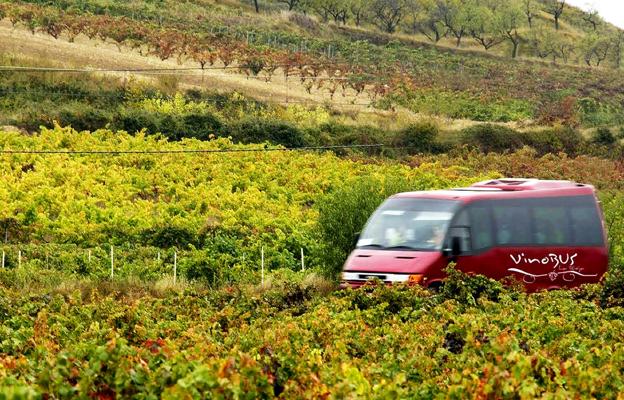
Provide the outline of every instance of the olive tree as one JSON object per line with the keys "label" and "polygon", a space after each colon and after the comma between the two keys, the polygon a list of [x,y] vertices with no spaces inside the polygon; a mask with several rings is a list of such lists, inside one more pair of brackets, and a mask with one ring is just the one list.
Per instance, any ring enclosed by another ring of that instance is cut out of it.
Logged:
{"label": "olive tree", "polygon": [[407,5],[406,0],[373,0],[370,6],[371,14],[374,24],[387,33],[394,33],[404,17],[407,10]]}
{"label": "olive tree", "polygon": [[479,6],[469,8],[468,12],[471,14],[468,17],[470,34],[486,51],[495,46],[504,42],[505,38],[500,29],[501,10],[495,5],[490,6],[484,5],[477,5]]}
{"label": "olive tree", "polygon": [[446,36],[448,32],[438,12],[436,0],[410,0],[408,4],[407,28],[411,33],[415,34],[419,33],[423,35],[432,42],[436,43]]}
{"label": "olive tree", "polygon": [[506,0],[505,4],[501,7],[499,16],[500,18],[500,30],[507,40],[511,43],[512,49],[512,58],[516,58],[518,54],[520,44],[522,40],[520,33],[521,28],[523,27],[524,15],[518,3],[512,0]]}
{"label": "olive tree", "polygon": [[470,5],[467,0],[437,0],[437,12],[442,22],[450,34],[455,38],[457,47],[459,47],[463,38],[469,33]]}
{"label": "olive tree", "polygon": [[566,0],[547,0],[545,3],[545,11],[553,16],[554,20],[555,28],[557,31],[559,28],[559,19],[563,12],[566,4]]}

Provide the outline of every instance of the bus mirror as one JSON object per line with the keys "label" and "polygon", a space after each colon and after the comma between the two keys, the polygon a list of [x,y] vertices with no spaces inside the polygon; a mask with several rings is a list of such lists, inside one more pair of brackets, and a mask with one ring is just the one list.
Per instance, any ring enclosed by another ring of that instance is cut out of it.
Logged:
{"label": "bus mirror", "polygon": [[461,250],[461,238],[457,236],[453,236],[451,240],[451,256],[455,257],[461,255],[462,251]]}
{"label": "bus mirror", "polygon": [[355,232],[353,236],[353,247],[356,247],[360,237],[360,232]]}

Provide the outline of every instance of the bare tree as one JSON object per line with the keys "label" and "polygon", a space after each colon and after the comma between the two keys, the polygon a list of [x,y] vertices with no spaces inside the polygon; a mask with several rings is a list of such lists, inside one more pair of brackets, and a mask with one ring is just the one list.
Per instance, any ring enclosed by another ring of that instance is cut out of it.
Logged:
{"label": "bare tree", "polygon": [[600,35],[596,33],[592,33],[585,36],[580,44],[580,48],[583,53],[583,57],[586,64],[589,66],[593,65],[598,66],[608,57],[613,44],[610,38]]}
{"label": "bare tree", "polygon": [[559,30],[559,19],[563,12],[567,0],[547,0],[545,4],[545,11],[550,14],[554,16],[555,29]]}

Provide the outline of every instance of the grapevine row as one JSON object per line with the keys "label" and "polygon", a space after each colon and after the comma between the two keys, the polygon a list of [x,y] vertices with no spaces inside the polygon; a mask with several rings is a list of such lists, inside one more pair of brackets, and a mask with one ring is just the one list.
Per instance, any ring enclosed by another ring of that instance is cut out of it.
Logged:
{"label": "grapevine row", "polygon": [[180,64],[186,61],[196,62],[202,69],[219,65],[225,68],[233,68],[248,76],[262,76],[268,83],[280,71],[286,79],[296,77],[308,92],[324,89],[333,98],[338,91],[345,97],[350,89],[356,96],[365,94],[374,102],[394,92],[408,90],[424,84],[405,74],[397,63],[382,66],[354,65],[314,54],[250,45],[242,41],[212,33],[202,35],[184,32],[171,28],[164,28],[135,21],[126,17],[117,17],[102,15],[80,15],[33,5],[0,3],[0,18],[8,18],[13,26],[24,26],[33,33],[39,32],[47,34],[58,40],[64,34],[72,43],[79,35],[114,43],[120,49],[124,46],[136,50],[142,55],[156,56],[163,61],[175,58]]}

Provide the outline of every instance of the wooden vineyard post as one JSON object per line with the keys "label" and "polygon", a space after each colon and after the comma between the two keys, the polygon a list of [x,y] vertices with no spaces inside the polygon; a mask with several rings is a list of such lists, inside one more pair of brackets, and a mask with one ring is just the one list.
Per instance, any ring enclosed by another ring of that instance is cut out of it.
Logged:
{"label": "wooden vineyard post", "polygon": [[114,277],[114,252],[112,244],[110,250],[111,269],[111,281]]}
{"label": "wooden vineyard post", "polygon": [[178,251],[174,252],[174,263],[173,268],[174,266],[173,275],[173,282],[175,286],[177,279],[177,252]]}

